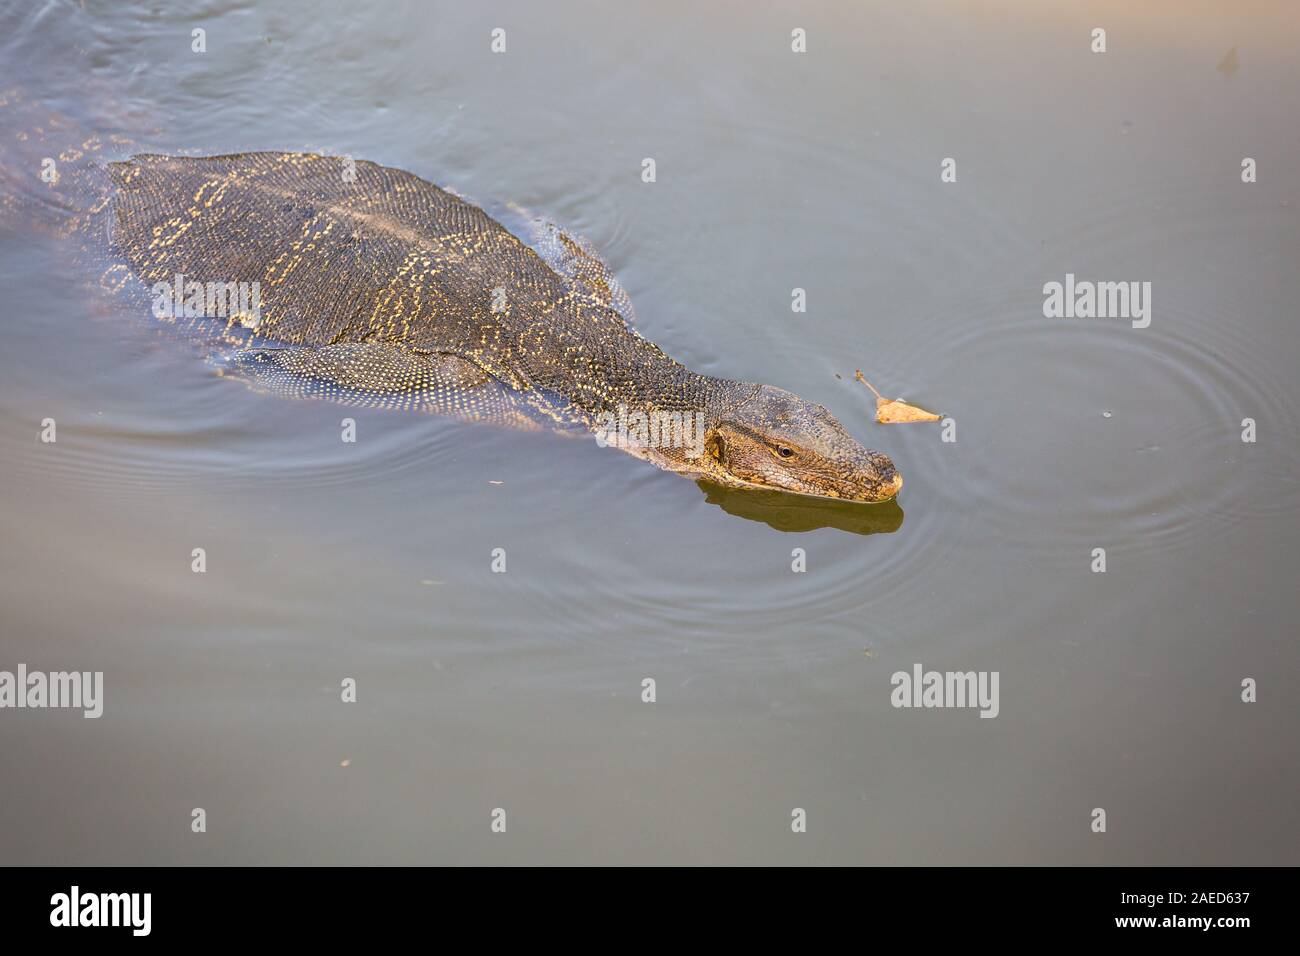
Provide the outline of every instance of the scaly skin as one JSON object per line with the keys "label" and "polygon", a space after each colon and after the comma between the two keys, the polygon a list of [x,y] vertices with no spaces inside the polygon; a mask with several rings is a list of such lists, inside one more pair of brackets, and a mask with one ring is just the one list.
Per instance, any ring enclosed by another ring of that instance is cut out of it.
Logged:
{"label": "scaly skin", "polygon": [[778,489],[803,495],[878,502],[896,496],[902,481],[888,457],[861,447],[827,410],[774,387],[695,374],[637,333],[624,318],[631,312],[624,293],[596,255],[580,241],[544,224],[529,246],[477,207],[408,173],[367,162],[297,153],[250,153],[200,158],[142,155],[82,174],[98,194],[75,228],[93,241],[107,241],[110,253],[148,287],[181,274],[196,283],[258,282],[261,293],[260,317],[227,318],[227,338],[243,345],[227,362],[227,371],[276,390],[379,405],[417,407],[471,419],[518,425],[541,423],[595,430],[610,416],[631,412],[698,414],[705,430],[696,447],[637,448],[632,452],[670,471],[736,488]]}

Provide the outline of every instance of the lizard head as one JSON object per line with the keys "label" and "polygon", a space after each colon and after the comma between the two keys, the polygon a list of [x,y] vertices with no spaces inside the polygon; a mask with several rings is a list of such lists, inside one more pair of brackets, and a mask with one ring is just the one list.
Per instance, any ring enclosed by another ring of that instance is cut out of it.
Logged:
{"label": "lizard head", "polygon": [[824,406],[807,402],[783,389],[760,384],[748,399],[714,419],[706,430],[704,448],[710,476],[718,483],[735,487],[759,488],[811,496],[867,502],[885,501],[897,496],[903,481],[889,456],[861,446]]}

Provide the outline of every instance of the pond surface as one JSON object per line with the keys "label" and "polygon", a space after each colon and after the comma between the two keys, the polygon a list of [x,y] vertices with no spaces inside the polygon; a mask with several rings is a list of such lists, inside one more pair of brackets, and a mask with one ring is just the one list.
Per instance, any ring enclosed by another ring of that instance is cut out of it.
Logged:
{"label": "pond surface", "polygon": [[[0,669],[103,671],[104,717],[69,711],[0,710],[0,863],[1296,863],[1300,508],[1300,222],[1300,7],[1156,3],[1042,4],[1038,2],[762,5],[228,3],[17,3],[0,16],[0,80],[95,132],[120,128],[159,152],[315,149],[399,166],[486,204],[516,202],[572,228],[600,250],[636,302],[639,331],[695,370],[781,386],[829,407],[863,443],[892,455],[907,482],[897,504],[853,510],[706,489],[593,443],[262,395],[217,377],[198,352],[88,292],[55,238],[0,230],[0,534]],[[999,712],[893,707],[893,674],[923,669],[999,673]],[[1044,285],[1077,281],[1150,283],[1149,319],[1045,317]],[[944,413],[943,424],[880,426],[856,368],[882,390]],[[343,416],[356,418],[358,441],[339,440]],[[1091,52],[1093,27],[1107,29],[1107,52]],[[1242,158],[1256,159],[1258,182],[1242,182]],[[206,810],[207,833],[190,832],[194,807]],[[793,808],[806,810],[807,833],[791,833]],[[791,52],[792,29],[806,30],[807,53]],[[1244,679],[1258,681],[1258,702],[1241,702]],[[1107,833],[1092,833],[1094,807],[1107,811]],[[40,441],[43,419],[57,421],[57,442]]]}

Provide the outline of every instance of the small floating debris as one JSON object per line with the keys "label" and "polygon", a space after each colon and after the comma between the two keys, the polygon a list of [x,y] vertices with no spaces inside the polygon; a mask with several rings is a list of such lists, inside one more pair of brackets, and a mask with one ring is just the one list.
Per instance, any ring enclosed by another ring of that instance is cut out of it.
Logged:
{"label": "small floating debris", "polygon": [[1102,417],[1107,418],[1107,419],[1111,418],[1113,413],[1108,410],[1102,410]]}
{"label": "small floating debris", "polygon": [[865,385],[875,394],[877,402],[876,421],[883,424],[940,421],[940,416],[898,399],[886,399],[865,378],[860,370],[855,370],[855,379]]}
{"label": "small floating debris", "polygon": [[496,480],[489,480],[488,483],[492,485],[502,485],[504,481]]}
{"label": "small floating debris", "polygon": [[1233,47],[1225,55],[1215,69],[1227,76],[1232,76],[1237,70],[1239,66],[1237,54],[1237,48]]}
{"label": "small floating debris", "polygon": [[340,762],[339,766],[343,768],[349,767],[351,762],[350,759],[345,758]]}

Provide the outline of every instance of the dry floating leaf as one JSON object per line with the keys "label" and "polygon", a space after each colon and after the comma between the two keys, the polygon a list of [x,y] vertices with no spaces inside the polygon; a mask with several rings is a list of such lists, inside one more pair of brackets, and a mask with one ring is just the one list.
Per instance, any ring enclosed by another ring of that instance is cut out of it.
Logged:
{"label": "dry floating leaf", "polygon": [[855,370],[855,379],[867,386],[875,394],[877,401],[876,419],[878,423],[886,424],[940,421],[940,416],[898,399],[886,399],[865,378],[860,370]]}

